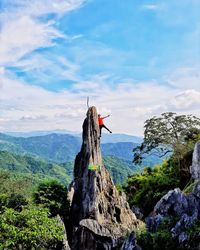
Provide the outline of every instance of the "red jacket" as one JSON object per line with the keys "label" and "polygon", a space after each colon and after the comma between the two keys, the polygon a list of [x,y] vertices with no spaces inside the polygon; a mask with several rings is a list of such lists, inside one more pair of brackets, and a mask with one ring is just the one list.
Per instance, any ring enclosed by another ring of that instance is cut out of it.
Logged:
{"label": "red jacket", "polygon": [[98,121],[99,125],[103,125],[104,124],[103,121],[104,118],[100,117],[99,116]]}

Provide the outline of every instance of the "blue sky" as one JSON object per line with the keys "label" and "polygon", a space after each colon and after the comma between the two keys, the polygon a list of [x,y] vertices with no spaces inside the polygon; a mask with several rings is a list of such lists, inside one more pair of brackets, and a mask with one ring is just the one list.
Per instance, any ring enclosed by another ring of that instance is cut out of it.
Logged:
{"label": "blue sky", "polygon": [[1,24],[0,68],[1,80],[0,86],[1,90],[0,99],[1,104],[0,113],[0,130],[5,131],[22,131],[58,129],[79,130],[86,111],[85,103],[86,97],[90,96],[91,105],[96,105],[100,113],[113,114],[107,124],[116,132],[142,135],[144,121],[149,117],[168,111],[173,111],[179,113],[191,113],[200,117],[200,0],[162,0],[158,1],[140,0],[85,0],[34,0],[30,1],[22,0],[0,0],[1,12],[0,18]]}

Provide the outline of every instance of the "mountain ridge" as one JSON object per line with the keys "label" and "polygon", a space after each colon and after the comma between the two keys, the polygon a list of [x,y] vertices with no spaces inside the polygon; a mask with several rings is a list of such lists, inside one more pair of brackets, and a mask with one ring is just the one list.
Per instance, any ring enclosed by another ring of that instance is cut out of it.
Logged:
{"label": "mountain ridge", "polygon": [[[38,136],[43,136],[51,134],[66,134],[71,135],[76,137],[80,137],[82,136],[80,132],[75,131],[63,130],[51,130],[47,131],[40,131],[22,132],[4,132],[2,133],[9,136],[18,137],[22,137],[26,138]],[[102,143],[109,143],[126,142],[141,143],[143,139],[143,138],[138,136],[127,134],[120,133],[116,133],[110,134],[104,133],[102,137]]]}

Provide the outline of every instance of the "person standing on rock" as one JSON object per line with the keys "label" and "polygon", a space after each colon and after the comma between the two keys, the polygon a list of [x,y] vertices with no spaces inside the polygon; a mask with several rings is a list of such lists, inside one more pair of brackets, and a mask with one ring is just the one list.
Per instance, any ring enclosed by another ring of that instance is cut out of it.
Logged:
{"label": "person standing on rock", "polygon": [[101,134],[102,128],[104,128],[110,132],[111,134],[112,132],[104,125],[104,121],[103,120],[111,115],[104,116],[106,117],[101,117],[100,113],[99,115],[98,113],[98,120],[100,132],[100,136],[101,138]]}

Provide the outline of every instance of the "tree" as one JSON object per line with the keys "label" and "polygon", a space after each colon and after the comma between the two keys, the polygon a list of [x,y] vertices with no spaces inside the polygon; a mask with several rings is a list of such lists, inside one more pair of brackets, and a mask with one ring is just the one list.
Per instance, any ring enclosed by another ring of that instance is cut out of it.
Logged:
{"label": "tree", "polygon": [[69,203],[67,195],[67,188],[62,184],[57,181],[45,181],[47,182],[40,183],[37,190],[34,194],[34,200],[36,204],[40,204],[49,209],[50,213],[52,217],[56,216],[58,213],[63,219],[64,217],[65,221],[68,216],[69,212]]}
{"label": "tree", "polygon": [[139,164],[142,162],[143,158],[152,153],[157,154],[161,157],[173,152],[176,156],[181,156],[186,149],[187,143],[188,138],[191,138],[192,131],[196,131],[197,134],[200,133],[200,119],[194,116],[190,115],[177,115],[176,113],[168,112],[163,114],[159,117],[154,117],[145,121],[144,141],[141,145],[133,149],[134,155],[133,163]]}

